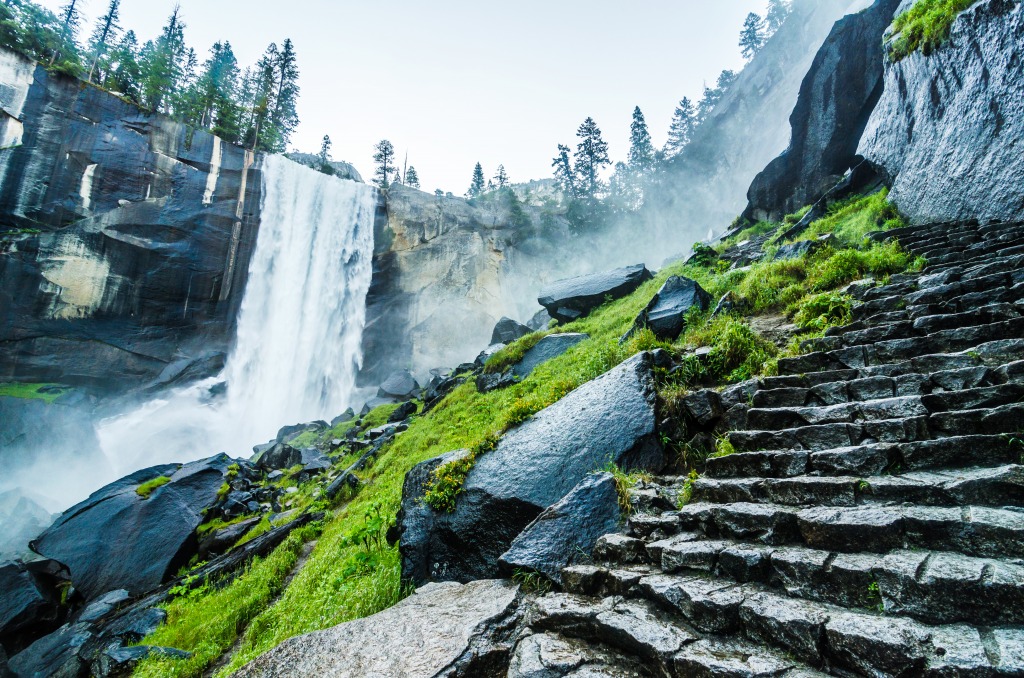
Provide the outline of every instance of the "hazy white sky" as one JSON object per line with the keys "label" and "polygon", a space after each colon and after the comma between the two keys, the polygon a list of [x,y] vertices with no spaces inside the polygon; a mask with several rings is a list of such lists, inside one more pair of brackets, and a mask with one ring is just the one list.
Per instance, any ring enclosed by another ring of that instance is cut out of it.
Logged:
{"label": "hazy white sky", "polygon": [[[353,162],[366,179],[372,172],[372,145],[386,137],[418,170],[424,190],[441,188],[461,195],[469,185],[474,164],[479,160],[490,177],[502,162],[513,181],[550,177],[550,163],[559,143],[575,146],[575,130],[585,117],[593,116],[609,141],[613,160],[625,159],[632,108],[638,104],[645,113],[656,143],[662,145],[675,103],[684,96],[699,98],[705,82],[713,83],[721,69],[742,67],[737,40],[742,21],[750,10],[763,14],[768,0],[521,0],[500,3],[463,0],[389,0],[180,0],[188,39],[202,59],[216,40],[229,40],[243,66],[254,63],[268,43],[290,37],[296,44],[301,71],[300,126],[291,143],[299,150],[316,152],[325,133],[334,141],[334,158]],[[122,0],[122,26],[136,30],[142,42],[156,35],[176,0]],[[84,11],[90,22],[105,11],[108,0],[85,0]],[[43,5],[55,10],[64,0],[40,0]]]}

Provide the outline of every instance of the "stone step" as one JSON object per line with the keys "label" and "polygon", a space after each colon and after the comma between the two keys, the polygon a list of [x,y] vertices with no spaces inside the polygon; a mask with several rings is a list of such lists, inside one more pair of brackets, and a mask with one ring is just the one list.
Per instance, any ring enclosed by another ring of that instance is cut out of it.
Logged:
{"label": "stone step", "polygon": [[[829,672],[851,672],[862,675],[988,675],[997,671],[1012,673],[1023,664],[1014,651],[1024,638],[1024,631],[1012,628],[985,629],[986,640],[977,628],[963,624],[935,628],[909,618],[890,617],[792,597],[756,586],[736,584],[695,576],[653,575],[640,581],[640,590],[660,607],[677,615],[695,629],[709,633],[742,634],[760,645],[773,647],[796,660],[820,664],[825,658]],[[996,637],[995,645],[1003,652],[986,652]],[[679,675],[707,675],[702,673],[682,673]]]}
{"label": "stone step", "polygon": [[656,605],[644,599],[623,599],[617,596],[599,599],[564,593],[552,593],[536,598],[528,615],[530,628],[598,642],[639,657],[658,668],[658,675],[672,676],[675,655],[686,646],[701,639],[692,629],[679,623]]}
{"label": "stone step", "polygon": [[[929,427],[930,418],[926,416],[909,417],[849,423],[832,423],[802,426],[778,430],[745,430],[731,431],[725,436],[736,451],[757,451],[781,448],[785,449],[818,451],[878,442],[900,443],[925,441],[934,438]],[[977,422],[962,416],[942,413],[930,417],[944,417],[938,424],[947,427],[949,436],[974,434],[983,431],[983,422],[1001,423],[1003,432],[1008,430],[1014,420],[1000,414]],[[984,410],[988,412],[997,413],[997,410]]]}
{"label": "stone step", "polygon": [[827,343],[837,340],[844,347],[873,343],[891,340],[925,336],[940,331],[965,328],[997,323],[1022,317],[1022,313],[1018,305],[1003,302],[990,304],[983,307],[961,312],[953,312],[947,307],[936,307],[931,305],[910,307],[906,310],[894,312],[905,317],[895,321],[867,323],[863,321],[834,329],[818,342]]}
{"label": "stone step", "polygon": [[965,312],[984,306],[999,303],[1015,303],[1021,301],[1022,290],[1020,282],[1014,282],[1015,274],[999,274],[984,278],[992,281],[992,286],[971,292],[964,291],[960,282],[951,283],[924,289],[912,294],[898,294],[875,298],[854,307],[852,311],[852,319],[856,322],[867,321],[885,313],[897,313],[905,310],[911,318],[934,314]]}
{"label": "stone step", "polygon": [[705,475],[710,478],[789,478],[812,473],[823,476],[876,476],[887,474],[896,477],[907,472],[972,467],[996,467],[1020,463],[1024,454],[1024,443],[1014,442],[1014,436],[990,435],[951,437],[905,444],[875,443],[811,451],[801,450],[774,450],[736,453],[707,459]]}
{"label": "stone step", "polygon": [[710,503],[766,503],[790,506],[852,506],[875,503],[910,503],[929,506],[954,506],[971,505],[1001,507],[1010,506],[1024,507],[1024,466],[1011,465],[942,471],[918,471],[896,476],[797,476],[789,478],[700,478],[694,484],[692,501]]}
{"label": "stone step", "polygon": [[727,504],[690,503],[679,512],[682,533],[666,540],[647,545],[648,556],[667,572],[690,569],[714,570],[716,554],[707,550],[725,540],[736,540],[765,545],[799,545],[848,553],[868,552],[881,553],[902,548],[957,552],[967,556],[1020,558],[1024,553],[1024,509],[976,506],[948,507],[863,505],[852,507],[818,506],[804,509],[776,504],[739,503]]}
{"label": "stone step", "polygon": [[[781,405],[762,407],[761,403],[799,398],[800,394],[794,391],[768,391],[761,398],[757,392],[753,398],[754,407],[746,412],[746,425],[752,429],[775,430],[830,423],[852,423],[921,416],[955,410],[989,409],[1024,402],[1024,384],[1013,383],[934,393],[929,392],[936,387],[929,381],[915,379],[908,376],[896,378],[879,377],[822,385],[806,390],[804,400],[818,401],[814,405],[794,406]],[[915,393],[924,395],[900,395],[893,398],[893,393]],[[967,384],[954,379],[953,385]]]}
{"label": "stone step", "polygon": [[885,420],[926,416],[931,413],[923,401],[923,396],[910,396],[882,398],[820,406],[756,408],[748,410],[745,423],[752,429],[763,430],[781,430],[823,424],[869,422]]}
{"label": "stone step", "polygon": [[[881,342],[872,346],[859,346],[780,359],[778,365],[779,375],[805,375],[816,372],[841,372],[847,370],[862,370],[870,366],[898,365],[910,372],[925,373],[985,365],[994,367],[1015,361],[1024,360],[1024,339],[1019,338],[1024,330],[1024,319],[969,328],[965,335],[956,336],[937,333],[927,337]],[[871,372],[858,372],[857,377],[870,376]]]}
{"label": "stone step", "polygon": [[[844,360],[854,360],[864,365],[888,364],[926,353],[945,353],[966,350],[978,343],[994,339],[1016,339],[1024,334],[1024,318],[1015,318],[1008,320],[920,334],[905,332],[907,336],[873,337],[847,345],[845,337],[824,337],[803,342],[801,346],[803,350],[841,354]],[[866,330],[864,334],[869,335],[874,330]]]}

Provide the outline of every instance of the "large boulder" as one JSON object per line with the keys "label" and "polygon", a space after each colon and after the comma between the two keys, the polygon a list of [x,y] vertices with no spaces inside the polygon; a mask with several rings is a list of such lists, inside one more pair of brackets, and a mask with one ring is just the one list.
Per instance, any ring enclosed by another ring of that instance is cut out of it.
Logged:
{"label": "large boulder", "polygon": [[561,322],[569,322],[585,316],[609,299],[619,299],[633,292],[642,284],[653,277],[642,263],[609,271],[576,277],[555,282],[541,290],[538,301],[549,313],[553,318]]}
{"label": "large boulder", "polygon": [[840,181],[844,174],[862,161],[857,155],[858,143],[882,90],[883,52],[880,47],[885,30],[890,25],[900,0],[875,0],[871,7],[862,12],[851,14],[839,20],[818,52],[802,83],[796,106],[790,117],[792,132],[789,148],[771,163],[755,178],[748,191],[748,206],[744,214],[747,219],[780,221],[783,216],[815,202]]}
{"label": "large boulder", "polygon": [[9,660],[9,670],[20,678],[83,678],[88,675],[90,660],[89,647],[96,636],[88,624],[74,624],[64,626],[50,634],[39,639]]}
{"label": "large boulder", "polygon": [[465,585],[451,583],[431,585],[383,612],[329,629],[292,638],[239,670],[235,678],[319,677],[323,676],[361,678],[367,676],[401,676],[405,678],[432,678],[436,676],[496,676],[499,668],[507,664],[514,640],[513,635],[519,604],[519,588],[507,581],[474,581]]}
{"label": "large boulder", "polygon": [[[77,589],[89,600],[112,590],[124,589],[134,596],[147,592],[165,582],[196,554],[198,545],[195,530],[204,520],[205,512],[217,503],[219,491],[234,460],[222,454],[217,456],[185,465],[163,465],[139,471],[104,487],[79,504],[69,509],[31,545],[34,551],[67,565]],[[164,478],[168,481],[143,496],[137,491],[143,484]]]}
{"label": "large boulder", "polygon": [[687,314],[695,308],[701,311],[707,310],[711,302],[711,296],[695,281],[685,277],[671,276],[636,319],[634,323],[633,329],[649,328],[660,340],[675,340],[685,327]]}
{"label": "large boulder", "polygon": [[272,446],[257,453],[251,459],[252,463],[258,468],[264,471],[285,470],[303,462],[303,456],[302,451],[285,443],[279,442]]}
{"label": "large boulder", "polygon": [[411,373],[407,370],[401,370],[391,374],[378,388],[378,398],[390,398],[401,401],[409,400],[417,396],[421,390],[420,386]]}
{"label": "large boulder", "polygon": [[0,563],[0,644],[9,649],[19,648],[24,637],[36,637],[57,627],[64,613],[58,590],[58,584],[69,582],[70,578],[66,567],[49,559],[28,563],[11,561]]}
{"label": "large boulder", "polygon": [[490,344],[509,344],[520,338],[534,332],[531,328],[507,317],[502,317],[495,326],[491,336]]}
{"label": "large boulder", "polygon": [[496,449],[479,457],[467,477],[452,513],[437,513],[422,503],[423,484],[432,470],[447,460],[431,460],[413,470],[405,487],[400,525],[403,578],[420,584],[433,580],[469,581],[498,575],[498,560],[522,531],[545,509],[560,500],[588,475],[612,462],[620,467],[660,471],[666,459],[657,434],[653,370],[656,354],[643,352],[576,390],[504,435]]}
{"label": "large boulder", "polygon": [[515,539],[507,552],[501,556],[500,564],[507,573],[521,568],[538,572],[557,583],[561,584],[561,569],[584,559],[588,559],[598,539],[619,529],[623,518],[615,479],[610,472],[590,475],[561,500],[545,510]]}
{"label": "large boulder", "polygon": [[1024,218],[1020,187],[1024,184],[1024,163],[1019,162],[1024,142],[1024,80],[1021,76],[1021,64],[1024,59],[1024,4],[997,0],[975,3],[954,21],[948,41],[927,56],[919,51],[885,67],[884,90],[869,121],[858,151],[880,171],[891,185],[890,198],[913,224],[974,220],[982,221],[1014,221]]}

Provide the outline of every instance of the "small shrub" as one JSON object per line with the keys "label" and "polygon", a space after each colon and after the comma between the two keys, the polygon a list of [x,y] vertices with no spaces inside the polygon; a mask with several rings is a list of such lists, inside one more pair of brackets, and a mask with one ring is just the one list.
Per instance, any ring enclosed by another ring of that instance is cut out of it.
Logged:
{"label": "small shrub", "polygon": [[166,476],[159,476],[140,485],[136,489],[136,494],[144,499],[148,499],[155,490],[170,482],[170,477]]}
{"label": "small shrub", "polygon": [[640,482],[649,482],[653,478],[649,473],[641,471],[624,471],[616,465],[610,462],[600,471],[610,473],[614,476],[618,498],[618,504],[623,513],[629,515],[632,511],[632,503],[630,498],[631,492]]}
{"label": "small shrub", "polygon": [[691,502],[695,483],[700,477],[699,473],[695,470],[691,470],[686,480],[684,481],[682,491],[679,495],[678,506],[681,509]]}
{"label": "small shrub", "polygon": [[852,317],[852,299],[849,295],[832,292],[826,292],[807,297],[799,304],[793,318],[794,323],[803,330],[810,330],[821,331],[831,327],[849,324]]}
{"label": "small shrub", "polygon": [[516,568],[513,573],[513,581],[520,585],[524,593],[532,593],[542,595],[549,593],[552,589],[552,583],[544,576],[534,571],[527,570],[520,568]]}
{"label": "small shrub", "polygon": [[484,368],[485,373],[500,373],[520,362],[528,351],[537,345],[549,332],[543,331],[524,336],[499,351],[488,360]]}
{"label": "small shrub", "polygon": [[737,452],[735,448],[727,436],[724,435],[718,438],[715,452],[710,456],[713,458],[718,458],[731,455]]}

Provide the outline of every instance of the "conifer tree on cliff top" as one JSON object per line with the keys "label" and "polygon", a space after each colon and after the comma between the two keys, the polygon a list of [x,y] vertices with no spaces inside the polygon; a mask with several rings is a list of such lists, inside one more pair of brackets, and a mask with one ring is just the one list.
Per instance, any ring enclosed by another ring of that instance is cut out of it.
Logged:
{"label": "conifer tree on cliff top", "polygon": [[666,159],[671,159],[679,155],[689,143],[697,123],[697,110],[693,103],[688,97],[684,97],[676,108],[672,120],[668,134],[668,139],[663,150]]}
{"label": "conifer tree on cliff top", "polygon": [[390,185],[392,176],[396,171],[394,164],[395,160],[395,151],[392,144],[388,139],[381,140],[374,148],[376,152],[373,159],[377,165],[374,176],[376,185],[383,189],[387,189]]}
{"label": "conifer tree on cliff top", "polygon": [[421,188],[421,186],[417,171],[414,166],[410,165],[406,173],[405,182],[407,186],[417,189]]}
{"label": "conifer tree on cliff top", "polygon": [[475,166],[470,187],[466,194],[468,197],[473,198],[482,194],[485,189],[485,180],[483,170],[481,165],[478,161]]}
{"label": "conifer tree on cliff top", "polygon": [[636,174],[647,174],[653,170],[656,162],[655,151],[646,121],[641,110],[638,105],[634,110],[631,126],[631,141],[628,159],[629,168]]}
{"label": "conifer tree on cliff top", "polygon": [[757,13],[750,13],[746,18],[740,35],[739,46],[741,47],[743,57],[749,60],[755,56],[761,49],[764,45],[767,39],[765,22]]}

